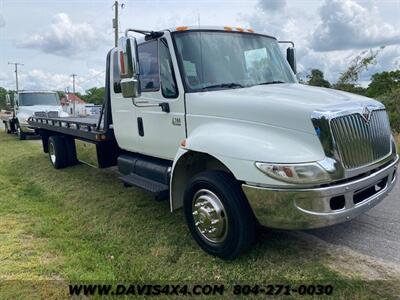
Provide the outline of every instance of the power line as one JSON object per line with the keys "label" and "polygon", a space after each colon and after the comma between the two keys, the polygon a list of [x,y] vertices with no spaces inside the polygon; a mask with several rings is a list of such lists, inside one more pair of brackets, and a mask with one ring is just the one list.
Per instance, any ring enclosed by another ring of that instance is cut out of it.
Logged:
{"label": "power line", "polygon": [[[77,76],[77,74],[71,74],[73,81],[73,92],[75,98],[75,79]],[[73,114],[75,117],[76,113],[76,109],[75,102],[76,102],[74,98],[73,105]]]}
{"label": "power line", "polygon": [[104,74],[105,72],[106,71],[102,71],[98,73],[93,76],[86,79],[84,81],[80,81],[79,83],[80,85],[89,81],[99,76],[100,75]]}
{"label": "power line", "polygon": [[119,32],[118,29],[119,25],[118,14],[119,5],[118,1],[115,1],[113,6],[115,10],[115,16],[113,20],[114,35],[115,41],[115,47],[117,47],[118,43],[118,36]]}
{"label": "power line", "polygon": [[16,62],[8,62],[9,65],[13,65],[15,66],[16,86],[16,92],[18,93],[19,88],[18,81],[18,65],[23,66],[24,64]]}

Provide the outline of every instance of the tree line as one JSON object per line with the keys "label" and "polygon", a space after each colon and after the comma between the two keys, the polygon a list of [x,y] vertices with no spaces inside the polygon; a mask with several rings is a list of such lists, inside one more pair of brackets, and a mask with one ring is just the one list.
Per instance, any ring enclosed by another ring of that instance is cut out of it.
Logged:
{"label": "tree line", "polygon": [[[318,69],[313,69],[306,75],[304,80],[300,80],[300,83],[315,86],[337,89],[369,97],[374,98],[384,103],[387,108],[391,123],[392,129],[397,132],[400,132],[400,70],[388,71],[376,73],[372,75],[370,83],[367,87],[362,87],[359,83],[359,79],[362,72],[366,70],[372,65],[376,64],[378,56],[383,47],[379,48],[381,49],[365,51],[353,59],[346,70],[340,74],[337,82],[331,83],[324,78],[324,73]],[[89,103],[102,104],[104,99],[105,91],[105,87],[93,87],[82,93],[76,93],[78,97]],[[0,87],[0,109],[9,109],[6,104],[6,94],[9,93],[12,101],[13,91]],[[66,94],[62,91],[58,91],[60,98]]]}
{"label": "tree line", "polygon": [[312,69],[303,81],[304,84],[341,90],[373,98],[378,100],[385,104],[389,115],[392,129],[397,132],[400,132],[400,69],[391,71],[386,71],[373,74],[370,82],[367,87],[360,86],[358,82],[362,72],[372,65],[376,63],[377,57],[383,47],[375,51],[370,50],[362,56],[362,54],[354,58],[347,69],[340,76],[337,82],[331,83],[325,79],[322,71],[318,69]]}

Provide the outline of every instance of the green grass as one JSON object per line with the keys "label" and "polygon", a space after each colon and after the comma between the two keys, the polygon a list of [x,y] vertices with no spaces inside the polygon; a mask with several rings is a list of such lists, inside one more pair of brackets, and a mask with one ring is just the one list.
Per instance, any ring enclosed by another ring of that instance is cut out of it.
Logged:
{"label": "green grass", "polygon": [[400,286],[390,281],[365,281],[362,275],[339,271],[340,267],[331,268],[336,258],[330,251],[315,247],[312,242],[288,232],[265,231],[252,250],[234,261],[226,262],[208,255],[198,248],[188,232],[181,211],[171,214],[168,202],[154,202],[150,196],[135,188],[124,188],[114,170],[98,170],[82,164],[62,170],[55,170],[51,166],[39,143],[31,141],[18,141],[15,137],[0,133],[0,299],[32,297],[32,289],[29,283],[41,285],[35,290],[39,298],[62,298],[68,290],[65,282],[120,282],[197,283],[282,283],[309,284],[318,282],[334,284],[334,298],[376,299],[380,297],[389,299],[398,292],[386,288]]}

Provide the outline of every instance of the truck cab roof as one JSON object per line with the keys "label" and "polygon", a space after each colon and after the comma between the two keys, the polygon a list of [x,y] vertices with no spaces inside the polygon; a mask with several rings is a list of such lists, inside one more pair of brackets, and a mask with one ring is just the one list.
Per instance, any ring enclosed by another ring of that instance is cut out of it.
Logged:
{"label": "truck cab roof", "polygon": [[[255,32],[253,29],[249,28],[238,27],[228,26],[179,26],[175,27],[167,28],[165,29],[152,31],[156,33],[159,32],[168,32],[172,33],[176,32],[193,31],[211,31],[224,32],[222,31],[229,32],[246,33],[253,34],[262,35],[276,40],[278,38],[266,34],[260,33]],[[145,42],[146,40],[145,36],[141,36],[137,37],[137,39],[138,44]],[[150,30],[148,30],[148,32],[153,32]]]}
{"label": "truck cab roof", "polygon": [[41,93],[55,93],[53,94],[57,93],[57,92],[49,90],[42,90],[38,91],[32,90],[19,90],[18,92],[19,94],[30,93],[28,94],[36,93],[34,94]]}

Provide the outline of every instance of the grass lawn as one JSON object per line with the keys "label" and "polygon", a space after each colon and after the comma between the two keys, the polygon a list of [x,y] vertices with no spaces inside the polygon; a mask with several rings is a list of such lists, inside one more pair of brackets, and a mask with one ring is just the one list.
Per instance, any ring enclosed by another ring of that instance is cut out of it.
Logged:
{"label": "grass lawn", "polygon": [[[182,212],[170,214],[168,202],[154,202],[150,196],[136,188],[124,188],[114,170],[99,170],[82,164],[62,170],[56,170],[51,167],[47,156],[42,152],[40,143],[32,141],[19,141],[16,137],[0,133],[0,299],[19,297],[64,298],[68,290],[67,282],[136,283],[182,283],[194,284],[203,283],[296,284],[329,283],[334,286],[333,298],[374,299],[378,297],[390,299],[400,294],[399,284],[388,278],[377,278],[365,281],[365,275],[351,271],[351,264],[357,265],[364,262],[337,255],[328,248],[321,247],[295,233],[266,230],[252,250],[234,261],[226,262],[208,255],[198,248],[187,230]],[[341,264],[348,264],[347,268],[341,268]]]}

